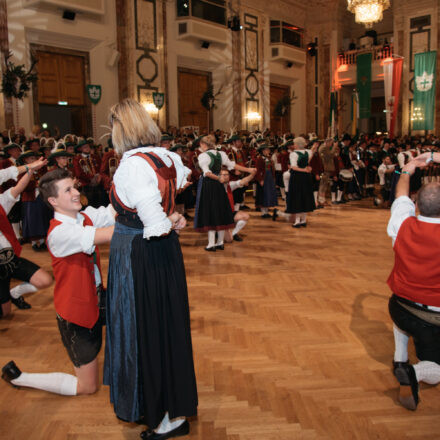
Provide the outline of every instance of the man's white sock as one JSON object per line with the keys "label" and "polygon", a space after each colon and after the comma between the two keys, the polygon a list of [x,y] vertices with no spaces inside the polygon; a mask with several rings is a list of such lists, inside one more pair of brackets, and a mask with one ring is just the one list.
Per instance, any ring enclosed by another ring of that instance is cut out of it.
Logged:
{"label": "man's white sock", "polygon": [[408,361],[408,344],[409,338],[407,334],[401,330],[395,325],[393,325],[393,330],[395,346],[394,359],[395,362],[404,362]]}
{"label": "man's white sock", "polygon": [[57,372],[53,373],[27,373],[23,372],[18,378],[11,380],[11,383],[17,386],[23,386],[42,390],[62,395],[73,396],[77,394],[77,377],[69,374]]}
{"label": "man's white sock", "polygon": [[234,206],[234,211],[237,212],[240,210],[240,205],[241,207],[240,203],[235,203]]}
{"label": "man's white sock", "polygon": [[415,371],[418,382],[422,381],[429,384],[434,385],[440,382],[440,365],[434,362],[428,361],[421,361],[413,366]]}
{"label": "man's white sock", "polygon": [[234,230],[233,229],[232,234],[233,236],[239,233],[239,232],[247,223],[247,221],[245,220],[239,220],[236,224]]}
{"label": "man's white sock", "polygon": [[158,426],[154,431],[158,434],[162,434],[170,431],[175,429],[184,423],[186,419],[185,417],[179,417],[172,420],[169,419],[169,417],[168,412],[167,412],[164,417],[160,424]]}
{"label": "man's white sock", "polygon": [[285,200],[286,198],[286,192],[284,188],[280,188],[280,191],[282,199]]}
{"label": "man's white sock", "polygon": [[313,192],[315,203],[315,205],[318,205],[318,192],[316,191]]}
{"label": "man's white sock", "polygon": [[10,294],[12,298],[17,299],[21,296],[27,293],[30,293],[35,292],[38,290],[35,286],[30,283],[24,282],[10,290]]}
{"label": "man's white sock", "polygon": [[335,202],[336,200],[336,194],[335,192],[331,192],[331,196],[332,202]]}
{"label": "man's white sock", "polygon": [[216,245],[219,246],[224,244],[225,229],[221,231],[217,231],[217,241]]}
{"label": "man's white sock", "polygon": [[264,207],[263,208],[262,206],[261,211],[263,215],[268,214],[268,208]]}
{"label": "man's white sock", "polygon": [[337,196],[337,201],[341,201],[343,193],[343,191],[339,190],[338,189]]}
{"label": "man's white sock", "polygon": [[17,239],[19,239],[18,240],[22,238],[21,236],[20,229],[20,223],[12,223],[12,227]]}

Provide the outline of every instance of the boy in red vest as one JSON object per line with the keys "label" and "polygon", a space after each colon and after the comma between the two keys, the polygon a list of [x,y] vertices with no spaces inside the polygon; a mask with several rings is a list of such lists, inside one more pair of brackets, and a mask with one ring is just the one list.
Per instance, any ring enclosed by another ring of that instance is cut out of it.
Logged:
{"label": "boy in red vest", "polygon": [[63,343],[74,366],[75,376],[63,373],[32,374],[21,372],[12,360],[2,368],[2,378],[16,386],[26,386],[64,395],[93,394],[98,388],[98,363],[97,358],[102,342],[102,325],[99,319],[99,300],[98,295],[102,290],[102,280],[97,245],[110,242],[113,233],[114,217],[115,213],[112,207],[88,208],[81,213],[80,194],[74,186],[74,182],[68,170],[56,169],[46,174],[40,179],[39,188],[44,201],[56,211],[48,232],[47,243],[52,259],[52,266],[56,284],[54,290],[54,302],[59,329]]}
{"label": "boy in red vest", "polygon": [[[391,216],[387,231],[393,242],[395,257],[394,267],[388,279],[388,284],[393,293],[389,301],[389,311],[394,324],[395,351],[393,364],[394,373],[400,385],[399,400],[406,409],[415,410],[419,401],[418,390],[418,382],[422,381],[429,384],[436,384],[440,382],[440,259],[439,255],[440,243],[440,184],[436,182],[425,185],[419,190],[417,197],[417,205],[420,215],[416,216],[416,206],[410,198],[410,179],[417,168],[425,166],[430,160],[440,164],[440,153],[426,153],[409,162],[402,168],[396,190],[396,198],[391,208]],[[410,335],[413,337],[417,358],[421,361],[413,365],[409,363],[407,346]]]}

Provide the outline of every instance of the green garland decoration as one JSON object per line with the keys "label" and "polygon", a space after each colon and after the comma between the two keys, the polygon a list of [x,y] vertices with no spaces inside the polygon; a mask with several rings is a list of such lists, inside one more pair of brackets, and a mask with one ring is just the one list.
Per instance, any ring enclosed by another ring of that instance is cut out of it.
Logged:
{"label": "green garland decoration", "polygon": [[27,93],[30,89],[32,84],[33,84],[38,80],[37,72],[32,72],[38,60],[32,59],[31,67],[26,71],[24,64],[20,65],[15,65],[10,59],[13,53],[9,51],[5,56],[5,68],[2,76],[1,91],[7,97],[22,100],[27,96]]}

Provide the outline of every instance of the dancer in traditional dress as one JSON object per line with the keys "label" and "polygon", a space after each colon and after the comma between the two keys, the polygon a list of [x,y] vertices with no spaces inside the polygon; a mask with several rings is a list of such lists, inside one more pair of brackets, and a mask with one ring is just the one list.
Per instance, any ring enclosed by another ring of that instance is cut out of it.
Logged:
{"label": "dancer in traditional dress", "polygon": [[[198,157],[198,162],[203,174],[199,181],[197,195],[195,219],[194,220],[194,227],[197,232],[208,232],[208,244],[205,250],[209,251],[224,250],[224,237],[226,229],[233,229],[234,225],[233,214],[230,208],[227,196],[219,176],[222,166],[226,166],[230,170],[236,170],[251,173],[254,169],[241,166],[230,160],[225,152],[215,150],[215,138],[211,135],[206,135],[200,141],[200,147],[202,152]],[[217,241],[215,239],[217,231]]]}
{"label": "dancer in traditional dress", "polygon": [[111,108],[112,141],[121,161],[113,179],[110,199],[117,213],[115,232],[111,243],[107,299],[107,321],[104,383],[110,386],[110,398],[117,416],[121,419],[132,422],[141,420],[150,428],[142,433],[142,438],[154,440],[165,439],[188,434],[189,424],[186,418],[196,415],[198,400],[193,360],[188,299],[185,269],[177,232],[187,224],[184,217],[175,211],[175,193],[185,186],[190,170],[183,165],[179,156],[159,146],[161,136],[158,128],[146,111],[137,101],[127,99]]}
{"label": "dancer in traditional dress", "polygon": [[295,222],[292,226],[296,228],[307,226],[307,213],[311,212],[315,209],[315,205],[313,193],[313,186],[311,172],[311,168],[308,163],[318,147],[316,143],[311,150],[305,150],[306,142],[303,137],[298,137],[294,139],[294,150],[290,155],[290,167],[292,171],[289,183],[289,190],[287,200],[287,204],[286,213],[296,214]]}
{"label": "dancer in traditional dress", "polygon": [[275,167],[271,158],[271,154],[273,147],[267,144],[263,144],[258,147],[259,156],[257,157],[256,164],[257,172],[255,177],[257,184],[257,188],[255,204],[256,208],[260,208],[262,213],[261,218],[271,218],[269,212],[269,208],[274,208],[278,205],[275,181]]}

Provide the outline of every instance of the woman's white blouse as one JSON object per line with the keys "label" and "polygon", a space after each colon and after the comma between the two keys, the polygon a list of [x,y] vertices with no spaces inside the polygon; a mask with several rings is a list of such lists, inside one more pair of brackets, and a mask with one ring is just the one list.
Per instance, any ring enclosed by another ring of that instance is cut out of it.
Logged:
{"label": "woman's white blouse", "polygon": [[291,167],[297,167],[298,159],[298,154],[296,154],[296,151],[298,151],[301,153],[307,153],[308,159],[310,159],[310,150],[296,150],[292,152],[291,152],[289,156],[290,164]]}
{"label": "woman's white blouse", "polygon": [[124,205],[132,209],[136,209],[138,215],[144,226],[143,238],[148,238],[162,235],[170,232],[172,225],[161,205],[162,199],[158,186],[158,180],[155,172],[146,160],[140,157],[133,155],[140,152],[143,153],[150,152],[156,154],[167,166],[171,166],[174,162],[177,178],[177,189],[183,188],[187,181],[187,177],[191,171],[183,165],[182,161],[179,155],[159,147],[140,147],[125,152],[121,160],[113,179],[116,193]]}
{"label": "woman's white blouse", "polygon": [[[210,172],[209,166],[211,162],[211,158],[208,154],[208,150],[207,152],[201,153],[198,157],[198,162],[199,166],[205,175],[206,175],[206,173]],[[212,154],[220,153],[222,161],[222,165],[225,166],[230,170],[234,169],[236,164],[235,162],[230,160],[226,153],[223,151],[209,150],[209,152],[214,153]]]}

